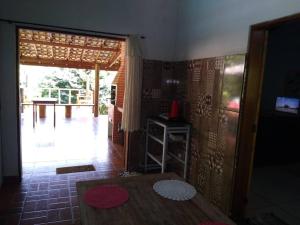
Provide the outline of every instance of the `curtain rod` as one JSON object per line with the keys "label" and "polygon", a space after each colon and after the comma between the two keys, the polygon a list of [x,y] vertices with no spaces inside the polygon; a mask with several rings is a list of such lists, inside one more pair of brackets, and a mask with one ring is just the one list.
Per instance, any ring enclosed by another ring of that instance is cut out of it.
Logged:
{"label": "curtain rod", "polygon": [[[23,22],[21,21],[11,20],[0,18],[0,21],[13,24],[17,24],[27,26],[38,26],[51,28],[58,29],[65,29],[74,31],[83,32],[93,33],[106,36],[112,36],[112,38],[119,38],[115,36],[119,36],[120,38],[124,37],[128,37],[131,35],[127,34],[115,33],[108,32],[96,31],[92,30],[75,28],[62,26],[49,25],[36,23]],[[141,40],[142,39],[145,39],[146,37],[142,35],[140,35]]]}

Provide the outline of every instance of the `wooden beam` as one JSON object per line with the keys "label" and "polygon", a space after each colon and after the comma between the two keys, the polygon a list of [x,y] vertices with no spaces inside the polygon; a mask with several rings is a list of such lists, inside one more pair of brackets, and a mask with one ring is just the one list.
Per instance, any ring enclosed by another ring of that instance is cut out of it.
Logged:
{"label": "wooden beam", "polygon": [[45,45],[55,47],[60,47],[71,48],[87,50],[105,51],[116,52],[120,52],[120,48],[115,49],[111,48],[103,47],[104,46],[99,47],[87,46],[74,45],[61,43],[49,42],[33,40],[20,39],[19,41],[20,43],[35,44]]}
{"label": "wooden beam", "polygon": [[[67,53],[67,58],[66,56],[67,60],[69,60],[71,48],[68,48]],[[52,47],[52,52],[53,54],[52,55],[54,56],[53,49]],[[83,51],[82,50],[82,52],[83,52]]]}
{"label": "wooden beam", "polygon": [[109,68],[110,67],[114,65],[114,64],[121,55],[121,52],[117,53],[114,54],[116,55],[114,55],[106,66],[107,67]]}
{"label": "wooden beam", "polygon": [[99,111],[99,81],[100,75],[99,77],[100,68],[99,64],[95,64],[95,82],[94,99],[94,117],[98,117]]}
{"label": "wooden beam", "polygon": [[111,58],[107,64],[107,68],[108,67],[112,66],[121,55],[121,50],[122,46],[120,43],[119,46],[120,51],[115,53],[113,57],[111,57]]}
{"label": "wooden beam", "polygon": [[[29,57],[21,56],[20,59],[20,64],[25,65],[45,66],[50,67],[72,68],[83,69],[94,69],[95,67],[95,63],[86,62],[78,61],[61,60],[47,59],[37,58],[33,57]],[[119,66],[114,65],[108,68],[106,64],[104,65],[99,64],[100,68],[100,69],[105,70],[117,71],[119,68]]]}
{"label": "wooden beam", "polygon": [[78,61],[60,60],[50,59],[46,59],[31,57],[27,57],[21,56],[20,58],[20,62],[21,64],[32,65],[45,66],[60,67],[75,68],[90,69],[94,69],[94,63],[84,62]]}

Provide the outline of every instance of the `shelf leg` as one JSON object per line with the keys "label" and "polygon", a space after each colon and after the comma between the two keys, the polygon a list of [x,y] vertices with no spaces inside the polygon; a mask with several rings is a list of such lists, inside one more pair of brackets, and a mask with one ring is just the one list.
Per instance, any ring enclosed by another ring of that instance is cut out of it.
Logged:
{"label": "shelf leg", "polygon": [[37,115],[38,105],[35,105],[35,121],[37,124],[37,118],[38,116]]}
{"label": "shelf leg", "polygon": [[56,104],[54,102],[54,129],[56,125]]}
{"label": "shelf leg", "polygon": [[167,129],[168,128],[164,127],[164,133],[163,142],[163,146],[162,161],[162,166],[161,173],[164,173],[165,169],[165,165],[166,165],[165,161],[167,148],[168,141],[167,140]]}
{"label": "shelf leg", "polygon": [[147,166],[148,158],[147,160],[148,154],[148,145],[149,139],[148,135],[149,131],[149,121],[147,121],[146,136],[146,141],[145,154],[144,167],[144,171],[146,174],[147,170]]}
{"label": "shelf leg", "polygon": [[35,126],[35,107],[33,103],[32,107],[33,105],[33,129]]}
{"label": "shelf leg", "polygon": [[186,138],[185,153],[184,168],[184,179],[186,179],[187,174],[187,170],[188,156],[189,142],[190,142],[189,138],[190,140],[190,127],[186,133]]}

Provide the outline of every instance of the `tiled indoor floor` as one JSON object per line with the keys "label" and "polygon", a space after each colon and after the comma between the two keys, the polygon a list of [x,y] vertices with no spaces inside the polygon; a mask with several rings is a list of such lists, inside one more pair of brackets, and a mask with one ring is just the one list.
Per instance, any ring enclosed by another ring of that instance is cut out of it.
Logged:
{"label": "tiled indoor floor", "polygon": [[283,220],[290,225],[296,225],[300,224],[300,164],[291,164],[293,165],[279,166],[271,166],[260,168],[256,168],[254,169],[247,213],[249,217],[251,217],[257,214],[267,212],[271,212]]}
{"label": "tiled indoor floor", "polygon": [[[51,116],[47,116],[47,119],[43,121],[38,121],[36,128],[32,129],[32,115],[30,109],[26,109],[22,117],[22,148],[23,170],[23,178],[21,184],[4,184],[0,193],[0,225],[22,225],[45,224],[61,225],[72,224],[79,224],[79,212],[76,188],[76,182],[80,180],[101,179],[117,176],[124,168],[124,159],[122,146],[113,144],[107,137],[107,116],[102,116],[96,118],[86,109],[82,111],[78,110],[74,110],[72,119],[66,120],[62,109],[58,109],[57,116],[57,125],[55,129],[53,127],[53,121]],[[86,164],[93,164],[97,171],[56,175],[54,170],[58,167],[78,165],[83,165]],[[52,115],[51,109],[49,109],[46,115]]]}
{"label": "tiled indoor floor", "polygon": [[112,177],[118,175],[118,171],[98,171],[94,172],[89,172],[75,173],[60,175],[32,174],[24,175],[22,183],[18,185],[7,184],[2,187],[0,195],[1,202],[0,205],[0,225],[22,225],[45,224],[61,225],[80,224],[80,219],[76,188],[75,186],[77,181],[95,179],[102,179]]}

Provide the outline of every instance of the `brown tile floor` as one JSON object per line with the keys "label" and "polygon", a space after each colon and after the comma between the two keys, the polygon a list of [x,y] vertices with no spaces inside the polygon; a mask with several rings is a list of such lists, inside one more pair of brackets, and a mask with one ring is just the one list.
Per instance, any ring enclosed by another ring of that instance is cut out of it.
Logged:
{"label": "brown tile floor", "polygon": [[115,176],[118,176],[119,171],[115,170],[96,170],[98,171],[56,175],[46,175],[46,173],[34,174],[27,174],[23,176],[23,181],[19,184],[7,184],[2,187],[0,194],[1,203],[0,204],[0,225],[22,225],[45,224],[61,225],[74,224],[79,224],[79,212],[76,188],[76,182],[82,180],[103,179]]}
{"label": "brown tile floor", "polygon": [[[107,137],[107,117],[92,118],[92,114],[88,114],[75,111],[71,120],[65,120],[63,117],[63,111],[58,111],[57,125],[55,129],[51,126],[52,122],[50,117],[43,121],[38,121],[37,127],[33,130],[32,125],[31,110],[27,109],[22,116],[22,140],[23,178],[21,184],[4,184],[0,192],[0,225],[40,225],[48,224],[59,225],[80,224],[76,187],[76,182],[82,180],[99,179],[103,179],[116,176],[124,169],[123,147],[113,144]],[[54,170],[58,167],[77,165],[82,165],[85,164],[93,164],[97,171],[56,175]]]}

